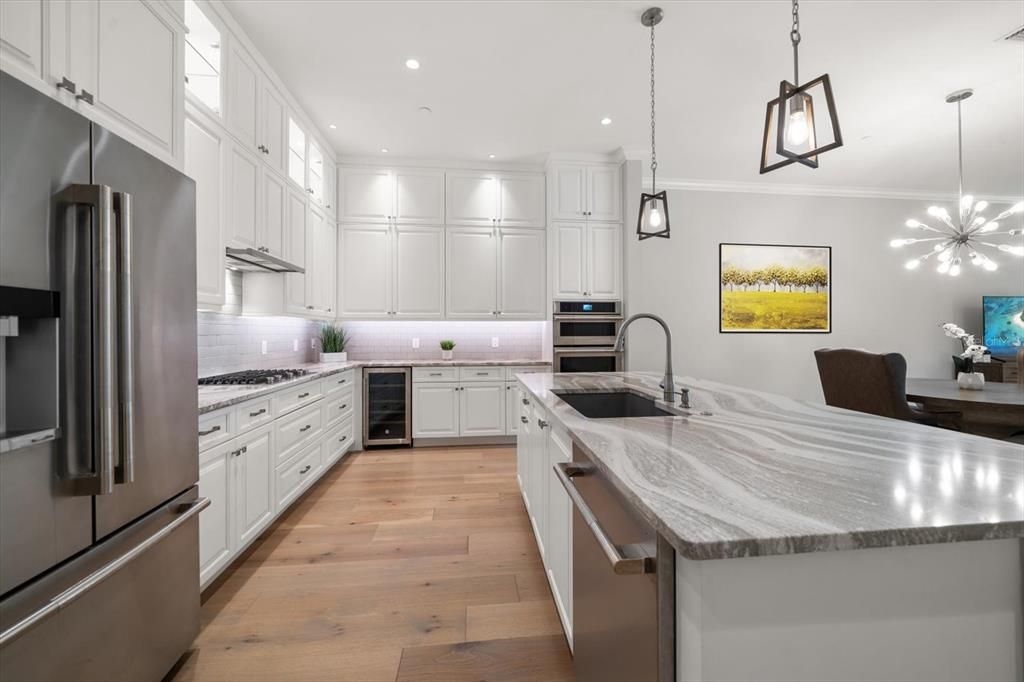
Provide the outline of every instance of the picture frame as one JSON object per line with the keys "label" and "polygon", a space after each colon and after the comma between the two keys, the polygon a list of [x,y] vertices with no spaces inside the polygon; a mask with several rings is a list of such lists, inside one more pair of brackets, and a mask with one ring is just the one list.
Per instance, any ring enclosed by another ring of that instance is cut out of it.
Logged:
{"label": "picture frame", "polygon": [[719,243],[719,333],[783,333],[826,334],[832,332],[832,246],[789,244],[726,243]]}

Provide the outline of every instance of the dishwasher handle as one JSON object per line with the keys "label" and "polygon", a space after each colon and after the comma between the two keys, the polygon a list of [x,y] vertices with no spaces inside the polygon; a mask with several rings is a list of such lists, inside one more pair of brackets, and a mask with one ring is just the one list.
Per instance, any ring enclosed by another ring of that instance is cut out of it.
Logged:
{"label": "dishwasher handle", "polygon": [[554,471],[559,481],[566,491],[571,501],[590,530],[610,563],[614,573],[618,575],[629,575],[654,573],[656,563],[652,557],[644,553],[635,546],[625,546],[626,551],[636,556],[626,556],[620,548],[613,543],[573,482],[571,478],[586,475],[592,468],[569,462],[562,462],[554,464]]}

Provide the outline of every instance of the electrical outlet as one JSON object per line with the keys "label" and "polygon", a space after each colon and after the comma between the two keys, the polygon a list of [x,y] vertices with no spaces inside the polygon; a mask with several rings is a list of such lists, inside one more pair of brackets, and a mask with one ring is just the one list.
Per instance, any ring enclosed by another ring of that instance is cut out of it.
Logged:
{"label": "electrical outlet", "polygon": [[299,343],[298,339],[293,339],[293,351],[298,351],[299,349]]}
{"label": "electrical outlet", "polygon": [[268,343],[266,340],[262,340],[261,343],[261,353],[263,354],[267,354],[268,350]]}
{"label": "electrical outlet", "polygon": [[491,338],[491,347],[494,348],[498,348],[500,344],[499,343],[499,337],[495,336]]}
{"label": "electrical outlet", "polygon": [[420,347],[420,339],[416,337],[412,337],[412,348],[415,349],[419,349]]}

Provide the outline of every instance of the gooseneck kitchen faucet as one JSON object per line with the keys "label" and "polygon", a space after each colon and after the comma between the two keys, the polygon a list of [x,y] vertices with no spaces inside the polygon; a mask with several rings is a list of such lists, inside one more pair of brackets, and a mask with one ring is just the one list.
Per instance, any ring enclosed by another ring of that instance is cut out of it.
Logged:
{"label": "gooseneck kitchen faucet", "polygon": [[[616,337],[614,348],[617,352],[623,351],[626,331],[634,321],[644,318],[653,320],[661,326],[665,334],[666,348],[664,377],[662,383],[664,401],[671,404],[676,394],[673,377],[671,332],[666,322],[659,316],[649,313],[639,313],[631,316],[622,324]],[[685,388],[681,393],[681,406],[688,407],[688,392]]]}

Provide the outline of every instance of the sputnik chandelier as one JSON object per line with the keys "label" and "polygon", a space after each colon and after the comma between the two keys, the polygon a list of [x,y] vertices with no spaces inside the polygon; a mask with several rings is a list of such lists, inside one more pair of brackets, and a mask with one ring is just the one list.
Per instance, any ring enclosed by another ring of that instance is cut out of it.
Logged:
{"label": "sputnik chandelier", "polygon": [[988,240],[1011,238],[1015,241],[1024,241],[1024,228],[1003,229],[999,221],[1024,211],[1024,202],[1019,202],[990,220],[981,215],[988,207],[988,201],[975,201],[974,197],[963,193],[963,163],[961,103],[974,94],[972,89],[963,89],[947,95],[946,102],[957,104],[959,179],[958,208],[955,222],[945,207],[932,206],[927,209],[928,215],[934,220],[931,224],[912,219],[906,221],[905,226],[930,236],[915,238],[896,238],[889,245],[894,248],[927,243],[930,249],[922,255],[906,261],[905,266],[908,270],[914,270],[934,256],[937,263],[936,271],[953,277],[960,276],[964,259],[969,259],[972,264],[987,271],[996,271],[999,265],[988,255],[1001,252],[1024,257],[1024,244],[1012,243],[996,243]]}

